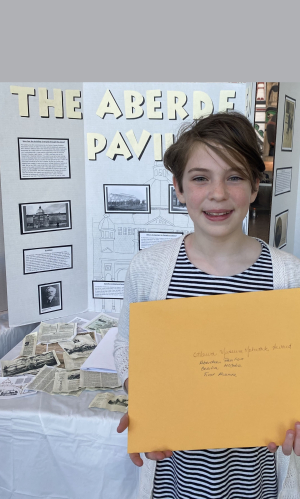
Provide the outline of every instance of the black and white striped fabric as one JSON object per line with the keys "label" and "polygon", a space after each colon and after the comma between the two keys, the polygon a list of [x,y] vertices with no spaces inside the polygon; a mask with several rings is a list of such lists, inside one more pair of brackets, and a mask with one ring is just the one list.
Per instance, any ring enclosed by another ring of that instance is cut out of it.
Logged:
{"label": "black and white striped fabric", "polygon": [[[270,453],[266,447],[256,447],[254,448],[214,449],[173,452],[172,457],[157,462],[154,482],[153,499],[193,499],[197,498],[214,499],[277,499],[277,482],[275,460],[275,454]],[[179,253],[167,294],[167,299],[228,293],[269,290],[273,290],[273,273],[271,257],[267,246],[262,242],[262,251],[260,257],[250,268],[239,274],[230,277],[216,276],[210,275],[196,268],[188,259],[183,241]]]}

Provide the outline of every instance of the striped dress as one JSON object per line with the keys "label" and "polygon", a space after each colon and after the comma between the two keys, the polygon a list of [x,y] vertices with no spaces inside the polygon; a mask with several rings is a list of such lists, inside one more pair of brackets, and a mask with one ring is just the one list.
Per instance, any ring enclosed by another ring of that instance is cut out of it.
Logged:
{"label": "striped dress", "polygon": [[[173,452],[172,457],[157,462],[153,492],[153,499],[197,499],[201,498],[210,499],[277,499],[277,482],[275,460],[275,454],[270,453],[266,447],[246,448],[212,449]],[[205,273],[194,266],[187,257],[184,242],[181,246],[168,290],[167,299],[219,294],[268,290],[273,290],[273,273],[271,257],[267,247],[261,240],[262,248],[261,255],[253,265],[242,273],[230,277],[216,276]]]}

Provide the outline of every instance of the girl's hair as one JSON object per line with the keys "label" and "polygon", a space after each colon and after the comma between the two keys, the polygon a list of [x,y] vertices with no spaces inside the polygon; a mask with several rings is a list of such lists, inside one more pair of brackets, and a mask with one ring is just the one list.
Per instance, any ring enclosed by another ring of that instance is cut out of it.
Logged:
{"label": "girl's hair", "polygon": [[179,130],[175,143],[168,148],[164,155],[164,166],[176,177],[180,192],[183,192],[182,183],[183,174],[188,160],[196,144],[203,144],[207,146],[212,150],[231,167],[251,182],[252,192],[256,191],[256,179],[262,180],[265,166],[261,156],[261,151],[257,136],[255,131],[249,120],[243,115],[237,112],[231,112],[227,113],[219,112],[193,121],[192,123],[184,124]]}

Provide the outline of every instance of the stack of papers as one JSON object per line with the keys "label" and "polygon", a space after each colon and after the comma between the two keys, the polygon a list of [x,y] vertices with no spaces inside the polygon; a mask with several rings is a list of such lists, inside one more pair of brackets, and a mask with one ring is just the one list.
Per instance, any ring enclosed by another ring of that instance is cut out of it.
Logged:
{"label": "stack of papers", "polygon": [[102,372],[114,373],[118,372],[116,370],[113,354],[114,348],[114,342],[118,331],[118,327],[112,327],[106,334],[88,358],[80,368],[82,370]]}

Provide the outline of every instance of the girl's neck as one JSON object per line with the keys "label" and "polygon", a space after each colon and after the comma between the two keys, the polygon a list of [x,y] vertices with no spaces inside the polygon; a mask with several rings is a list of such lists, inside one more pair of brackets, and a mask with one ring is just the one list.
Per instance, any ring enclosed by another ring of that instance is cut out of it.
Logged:
{"label": "girl's neck", "polygon": [[195,232],[185,237],[185,246],[187,255],[190,261],[198,268],[210,274],[219,275],[233,275],[242,272],[251,266],[258,258],[261,252],[261,245],[257,240],[242,233],[228,239],[216,238],[200,237]]}
{"label": "girl's neck", "polygon": [[251,243],[252,238],[250,238],[242,232],[231,236],[230,238],[211,238],[207,235],[203,236],[193,232],[187,236],[185,241],[189,248],[193,253],[208,259],[233,259],[238,255],[243,254],[247,249]]}

